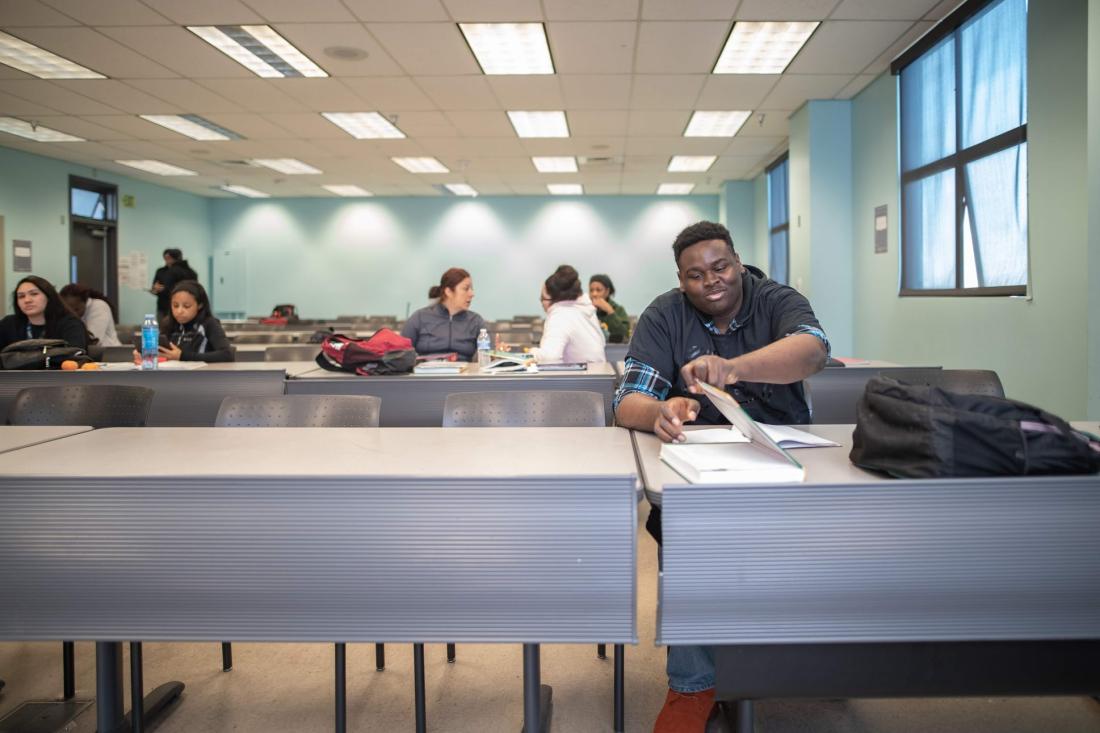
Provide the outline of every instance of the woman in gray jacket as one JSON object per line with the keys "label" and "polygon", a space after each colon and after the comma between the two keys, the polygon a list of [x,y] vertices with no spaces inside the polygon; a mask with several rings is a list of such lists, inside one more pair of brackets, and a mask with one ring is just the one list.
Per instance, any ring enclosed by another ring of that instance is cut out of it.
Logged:
{"label": "woman in gray jacket", "polygon": [[487,326],[481,316],[469,310],[474,294],[471,276],[462,268],[450,268],[442,275],[439,285],[431,287],[429,297],[439,301],[413,313],[401,330],[401,334],[411,340],[414,348],[418,354],[430,354],[456,352],[461,360],[472,361],[476,354],[476,341],[479,331]]}

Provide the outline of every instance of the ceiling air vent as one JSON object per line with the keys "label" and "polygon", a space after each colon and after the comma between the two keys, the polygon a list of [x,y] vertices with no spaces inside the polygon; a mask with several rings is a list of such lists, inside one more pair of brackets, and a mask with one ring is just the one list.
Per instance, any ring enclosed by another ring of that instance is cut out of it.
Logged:
{"label": "ceiling air vent", "polygon": [[620,166],[622,162],[620,158],[613,156],[578,156],[578,165],[590,168],[608,168]]}

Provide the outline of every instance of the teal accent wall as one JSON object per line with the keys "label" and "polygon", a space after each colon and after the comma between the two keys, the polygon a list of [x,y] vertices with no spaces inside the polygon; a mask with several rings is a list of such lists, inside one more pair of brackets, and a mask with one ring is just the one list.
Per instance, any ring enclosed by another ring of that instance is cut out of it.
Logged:
{"label": "teal accent wall", "polygon": [[[427,291],[447,268],[457,265],[471,272],[475,293],[472,309],[489,319],[541,313],[539,294],[542,282],[561,263],[573,265],[585,279],[596,272],[608,273],[617,287],[616,299],[632,314],[639,314],[657,294],[677,285],[671,245],[680,229],[701,219],[716,220],[719,215],[719,196],[635,196],[434,198],[210,200],[212,235],[215,243],[214,302],[218,311],[243,309],[250,314],[267,313],[275,303],[293,302],[305,316],[326,317],[355,313],[404,315],[428,303]],[[242,283],[236,275],[222,279],[226,270],[244,274]]]}
{"label": "teal accent wall", "polygon": [[[1031,285],[1029,298],[899,297],[897,106],[896,78],[884,74],[853,100],[853,206],[855,350],[859,355],[906,364],[938,364],[951,368],[996,369],[1010,397],[1032,402],[1069,419],[1084,419],[1088,411],[1088,333],[1095,333],[1098,310],[1089,295],[1088,228],[1089,183],[1086,167],[1087,8],[1085,0],[1029,4],[1029,198]],[[890,204],[888,254],[874,254],[871,219],[875,205]]]}
{"label": "teal accent wall", "polygon": [[[757,232],[755,221],[754,189],[752,181],[726,181],[721,185],[719,221],[729,229],[735,249],[745,263],[759,265],[760,261],[757,257],[758,249]],[[767,269],[765,260],[763,269]]]}
{"label": "teal accent wall", "polygon": [[1088,126],[1088,264],[1089,321],[1088,336],[1088,415],[1090,420],[1100,420],[1100,0],[1089,0],[1088,11]]}
{"label": "teal accent wall", "polygon": [[769,222],[767,176],[762,173],[752,180],[754,219],[754,253],[751,261],[765,271],[769,276],[773,275],[770,260],[770,229]]}
{"label": "teal accent wall", "polygon": [[[204,282],[211,242],[207,202],[205,198],[71,163],[8,148],[0,147],[0,214],[5,220],[3,256],[7,289],[2,295],[7,311],[10,307],[10,294],[16,282],[26,274],[12,272],[12,239],[31,240],[34,274],[44,277],[59,288],[69,282],[69,176],[73,175],[118,184],[119,196],[134,195],[136,202],[135,208],[119,208],[118,249],[120,259],[132,251],[145,252],[149,267],[149,285],[156,267],[163,264],[161,251],[169,246],[181,248]],[[120,322],[139,324],[143,313],[155,311],[155,297],[143,290],[124,287],[120,284]]]}

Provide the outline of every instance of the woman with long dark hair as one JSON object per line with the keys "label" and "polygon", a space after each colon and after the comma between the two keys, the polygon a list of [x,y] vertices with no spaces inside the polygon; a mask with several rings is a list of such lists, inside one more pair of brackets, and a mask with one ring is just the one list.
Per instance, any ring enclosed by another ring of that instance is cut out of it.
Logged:
{"label": "woman with long dark hair", "polygon": [[[170,311],[160,324],[161,332],[167,337],[168,345],[160,347],[160,355],[170,360],[216,362],[234,361],[234,354],[220,321],[213,315],[208,296],[202,285],[195,280],[186,280],[175,285],[170,298]],[[134,357],[141,359],[136,351]]]}
{"label": "woman with long dark hair", "polygon": [[113,305],[105,294],[88,286],[70,282],[61,289],[60,296],[65,303],[83,322],[86,328],[98,341],[100,346],[121,346],[115,326],[117,313]]}
{"label": "woman with long dark hair", "polygon": [[40,277],[32,275],[21,278],[13,292],[12,314],[0,319],[0,348],[21,340],[46,338],[63,340],[69,345],[87,349],[87,334],[84,324],[65,304],[51,283]]}
{"label": "woman with long dark hair", "polygon": [[429,297],[438,302],[413,312],[400,333],[411,340],[416,351],[421,354],[427,354],[455,352],[462,360],[471,361],[475,355],[477,334],[487,326],[481,316],[469,309],[474,295],[471,276],[466,270],[454,267],[444,272],[438,285],[430,287]]}

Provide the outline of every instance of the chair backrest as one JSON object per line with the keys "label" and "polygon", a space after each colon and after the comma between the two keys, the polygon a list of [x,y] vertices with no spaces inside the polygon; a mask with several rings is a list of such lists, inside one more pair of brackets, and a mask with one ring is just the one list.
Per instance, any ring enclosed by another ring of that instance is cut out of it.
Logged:
{"label": "chair backrest", "polygon": [[448,394],[444,406],[443,427],[601,427],[606,426],[603,395],[595,392],[581,391],[546,391],[473,392]]}
{"label": "chair backrest", "polygon": [[327,395],[277,395],[262,397],[227,397],[222,402],[215,423],[215,427],[378,427],[381,399],[373,396]]}
{"label": "chair backrest", "polygon": [[966,394],[992,396],[1001,398],[1005,397],[1004,389],[997,373],[993,370],[943,369],[933,371],[917,370],[912,375],[903,370],[890,375],[902,381],[938,387],[946,391]]}
{"label": "chair backrest", "polygon": [[812,422],[818,424],[854,424],[856,420],[856,408],[868,380],[875,376],[887,376],[910,381],[931,373],[942,371],[939,367],[906,368],[888,367],[878,368],[866,367],[827,368],[813,375],[802,383],[812,391]]}
{"label": "chair backrest", "polygon": [[115,385],[86,385],[27,387],[18,392],[9,411],[8,423],[12,425],[88,425],[94,428],[121,427],[142,427],[146,425],[155,392],[146,387]]}
{"label": "chair backrest", "polygon": [[275,361],[279,362],[284,361],[302,361],[314,359],[320,351],[320,344],[297,344],[291,345],[269,346],[264,350],[264,360],[270,362]]}

